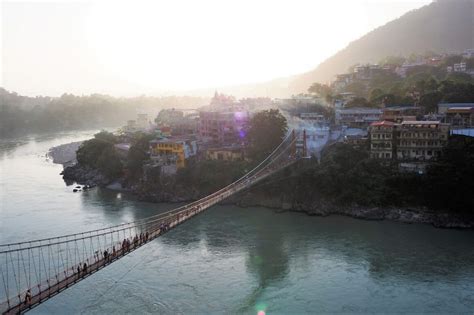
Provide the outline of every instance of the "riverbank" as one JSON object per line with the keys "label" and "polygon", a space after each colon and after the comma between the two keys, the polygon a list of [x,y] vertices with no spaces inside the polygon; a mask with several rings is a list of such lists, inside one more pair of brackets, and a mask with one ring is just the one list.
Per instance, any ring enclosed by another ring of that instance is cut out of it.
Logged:
{"label": "riverbank", "polygon": [[297,212],[304,213],[311,216],[320,216],[324,217],[334,215],[339,215],[366,220],[385,220],[406,223],[430,224],[438,228],[474,229],[474,217],[466,215],[435,211],[426,208],[416,207],[374,207],[355,205],[338,205],[333,202],[322,199],[307,202],[303,202],[284,195],[274,194],[270,195],[257,192],[247,191],[235,197],[231,197],[228,202],[242,207],[261,207],[270,208],[282,211]]}
{"label": "riverbank", "polygon": [[[226,200],[222,204],[235,205],[242,207],[263,207],[283,211],[304,213],[310,216],[320,216],[341,215],[358,219],[369,220],[386,220],[405,223],[412,223],[429,224],[439,228],[474,229],[474,218],[466,215],[431,210],[426,208],[410,206],[403,207],[383,206],[385,207],[361,206],[356,204],[348,205],[339,205],[333,201],[328,200],[319,194],[308,191],[304,197],[298,195],[295,190],[285,191],[278,190],[271,182],[268,186],[263,183],[253,189],[242,192]],[[93,168],[75,165],[65,168],[62,174],[65,181],[84,185],[99,186],[106,189],[127,191],[137,196],[139,200],[154,203],[179,203],[195,201],[204,195],[196,189],[186,189],[175,185],[173,194],[169,189],[155,190],[144,190],[142,185],[125,186],[122,181],[112,181]]]}
{"label": "riverbank", "polygon": [[[444,228],[474,228],[474,214],[471,207],[470,193],[465,192],[467,187],[457,185],[454,191],[446,183],[455,178],[459,180],[464,174],[438,172],[452,169],[451,164],[439,162],[435,171],[423,176],[398,171],[395,165],[387,165],[367,157],[367,152],[344,145],[340,145],[327,152],[321,164],[314,160],[303,160],[292,166],[255,185],[251,189],[229,199],[227,203],[244,207],[259,206],[286,211],[303,212],[309,215],[326,216],[334,214],[369,220],[387,220],[408,223],[422,223]],[[101,168],[78,164],[65,168],[61,174],[66,182],[128,191],[136,195],[140,200],[157,203],[190,202],[206,196],[241,177],[252,166],[236,162],[203,160],[195,161],[174,175],[166,175],[159,172],[151,172],[137,176],[132,176],[129,168],[125,167],[126,162],[122,162],[117,171],[104,173],[108,167]],[[469,173],[472,168],[465,166],[468,155],[464,153],[455,165]],[[108,165],[108,159],[99,159],[103,165]],[[453,191],[455,196],[446,192]]]}
{"label": "riverbank", "polygon": [[53,163],[60,164],[64,166],[68,166],[73,165],[77,163],[76,156],[76,152],[80,146],[84,141],[76,141],[74,142],[68,143],[57,146],[50,148],[47,154],[53,161]]}
{"label": "riverbank", "polygon": [[[474,250],[472,244],[474,230],[436,229],[426,224],[401,224],[384,221],[357,220],[337,215],[322,217],[252,207],[246,208],[218,205],[187,223],[174,232],[165,235],[127,256],[125,263],[115,263],[88,279],[99,285],[77,285],[32,310],[30,314],[99,313],[208,313],[211,308],[214,313],[256,313],[254,306],[262,301],[268,305],[266,313],[312,313],[316,310],[332,313],[356,312],[361,313],[469,313],[473,306]],[[1,218],[3,243],[8,243],[81,232],[138,220],[175,208],[177,204],[160,204],[137,201],[134,196],[105,189],[95,189],[77,193],[66,187],[59,175],[63,168],[44,159],[45,154],[51,146],[83,139],[85,135],[79,136],[30,140],[2,151],[0,184],[3,188]],[[340,299],[346,292],[358,294],[352,299]],[[117,284],[115,275],[129,274]],[[104,296],[105,288],[114,288]],[[182,304],[182,296],[190,297]],[[248,192],[255,192],[257,185]]]}

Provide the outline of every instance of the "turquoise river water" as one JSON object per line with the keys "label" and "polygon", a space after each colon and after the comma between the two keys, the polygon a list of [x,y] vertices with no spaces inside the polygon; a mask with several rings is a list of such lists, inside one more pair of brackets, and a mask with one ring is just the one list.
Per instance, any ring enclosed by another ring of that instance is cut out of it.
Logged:
{"label": "turquoise river water", "polygon": [[[127,313],[204,314],[238,313],[255,314],[262,310],[269,314],[335,313],[474,313],[474,231],[436,229],[430,226],[366,221],[336,216],[322,218],[293,213],[277,213],[271,209],[216,206],[58,295],[31,311],[32,314],[123,314]],[[91,132],[34,136],[0,141],[0,242],[4,243],[88,230],[141,218],[169,209],[176,205],[139,202],[126,194],[100,189],[73,194],[71,186],[66,186],[59,175],[62,166],[54,164],[44,157],[49,148],[55,145],[86,139],[92,136]]]}

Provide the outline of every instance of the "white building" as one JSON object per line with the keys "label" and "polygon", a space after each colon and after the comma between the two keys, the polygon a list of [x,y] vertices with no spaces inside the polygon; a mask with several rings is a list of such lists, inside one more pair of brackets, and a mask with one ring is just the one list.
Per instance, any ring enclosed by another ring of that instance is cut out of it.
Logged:
{"label": "white building", "polygon": [[460,63],[455,63],[453,66],[453,71],[456,72],[466,72],[467,68],[467,66],[466,62],[462,62]]}
{"label": "white building", "polygon": [[366,128],[372,123],[380,120],[383,113],[382,109],[376,108],[368,108],[358,107],[360,108],[338,109],[335,110],[335,123],[338,125],[342,125],[350,127],[359,128]]}

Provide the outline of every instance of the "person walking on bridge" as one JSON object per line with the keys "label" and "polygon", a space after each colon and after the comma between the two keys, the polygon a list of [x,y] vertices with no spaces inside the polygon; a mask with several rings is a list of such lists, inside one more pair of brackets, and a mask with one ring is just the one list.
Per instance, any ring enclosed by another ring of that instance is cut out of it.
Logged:
{"label": "person walking on bridge", "polygon": [[88,266],[87,263],[84,262],[82,272],[83,270],[84,275],[88,274],[87,273]]}
{"label": "person walking on bridge", "polygon": [[31,291],[29,288],[26,292],[24,302],[25,305],[27,305],[31,304],[31,298],[32,300]]}

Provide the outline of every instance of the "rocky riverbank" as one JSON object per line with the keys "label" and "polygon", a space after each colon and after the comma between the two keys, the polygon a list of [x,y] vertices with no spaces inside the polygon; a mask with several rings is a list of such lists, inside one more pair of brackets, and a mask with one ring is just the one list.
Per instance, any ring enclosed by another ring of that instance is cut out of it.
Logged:
{"label": "rocky riverbank", "polygon": [[53,160],[53,163],[67,165],[72,165],[77,162],[76,157],[76,152],[80,146],[84,141],[76,141],[78,142],[73,142],[56,146],[49,149],[47,156]]}
{"label": "rocky riverbank", "polygon": [[471,229],[474,228],[474,217],[460,214],[456,214],[445,212],[436,212],[425,208],[413,207],[365,207],[357,205],[349,205],[343,206],[321,199],[316,202],[301,202],[297,200],[292,200],[287,196],[275,194],[274,196],[249,191],[241,193],[227,201],[242,207],[248,207],[257,206],[275,209],[283,211],[300,212],[305,213],[311,216],[319,216],[340,215],[367,220],[387,220],[406,223],[416,223],[429,224],[439,228],[467,228]]}
{"label": "rocky riverbank", "polygon": [[[474,228],[474,217],[470,217],[465,215],[432,211],[426,208],[414,207],[367,207],[356,205],[338,205],[333,202],[326,200],[323,196],[318,196],[308,193],[307,198],[295,198],[295,195],[291,194],[267,190],[261,186],[260,187],[239,193],[235,196],[229,198],[222,203],[236,205],[242,207],[262,207],[274,209],[278,211],[285,211],[305,213],[311,216],[319,216],[340,215],[367,220],[387,220],[406,223],[416,223],[429,224],[439,228],[454,228],[467,229]],[[132,191],[138,195],[140,200],[151,202],[189,202],[199,199],[200,195],[198,191],[179,189],[172,193],[164,191],[154,192],[145,192],[136,188]]]}
{"label": "rocky riverbank", "polygon": [[[455,213],[432,211],[426,208],[416,207],[366,207],[358,205],[339,205],[314,192],[308,191],[302,194],[294,189],[281,189],[274,184],[266,185],[259,184],[258,186],[225,200],[225,204],[232,204],[243,207],[262,207],[275,209],[281,211],[299,212],[314,216],[342,215],[365,220],[387,220],[408,223],[416,223],[429,224],[441,228],[474,228],[474,217]],[[171,182],[155,188],[146,184],[125,185],[123,180],[113,180],[108,178],[95,169],[78,165],[74,165],[65,168],[61,174],[66,182],[92,186],[99,186],[112,189],[120,183],[120,189],[128,191],[138,196],[140,200],[151,202],[188,202],[196,200],[204,196],[204,193],[195,187],[181,186]],[[116,184],[110,186],[111,182]]]}
{"label": "rocky riverbank", "polygon": [[60,173],[63,177],[64,181],[69,184],[76,183],[83,185],[87,185],[91,187],[98,186],[105,186],[111,183],[113,181],[102,174],[96,169],[90,167],[84,166],[77,164],[74,165],[65,167],[63,171]]}

